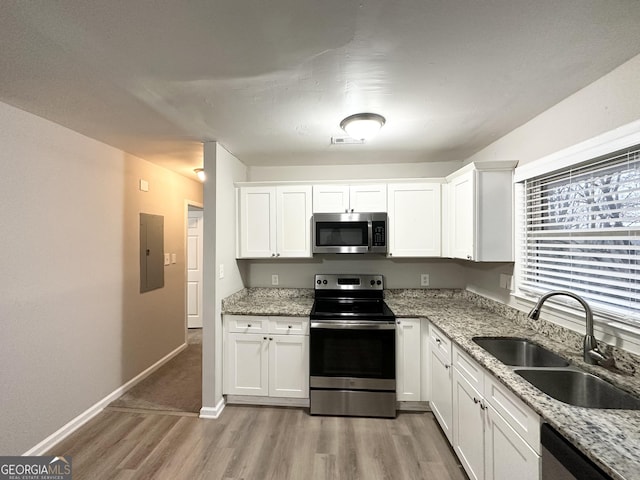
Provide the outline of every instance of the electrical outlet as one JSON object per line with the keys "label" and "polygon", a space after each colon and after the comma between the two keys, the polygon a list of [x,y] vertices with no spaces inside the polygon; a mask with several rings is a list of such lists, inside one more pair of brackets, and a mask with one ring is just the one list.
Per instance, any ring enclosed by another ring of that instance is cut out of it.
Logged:
{"label": "electrical outlet", "polygon": [[421,274],[420,279],[420,285],[423,287],[428,287],[430,282],[429,275],[430,274]]}
{"label": "electrical outlet", "polygon": [[224,277],[224,264],[220,264],[219,267],[219,279],[223,279]]}
{"label": "electrical outlet", "polygon": [[271,277],[271,283],[274,287],[275,286],[279,285],[279,277],[277,274],[273,274]]}

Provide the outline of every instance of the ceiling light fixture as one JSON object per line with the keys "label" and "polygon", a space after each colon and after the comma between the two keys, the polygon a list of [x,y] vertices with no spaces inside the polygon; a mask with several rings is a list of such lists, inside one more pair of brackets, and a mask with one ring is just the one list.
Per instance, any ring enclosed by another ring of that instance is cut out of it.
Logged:
{"label": "ceiling light fixture", "polygon": [[194,171],[199,179],[200,181],[204,182],[206,179],[206,174],[203,168],[195,168]]}
{"label": "ceiling light fixture", "polygon": [[358,113],[347,117],[340,122],[340,127],[351,137],[360,140],[367,141],[377,134],[386,121],[384,117],[378,114],[372,113]]}

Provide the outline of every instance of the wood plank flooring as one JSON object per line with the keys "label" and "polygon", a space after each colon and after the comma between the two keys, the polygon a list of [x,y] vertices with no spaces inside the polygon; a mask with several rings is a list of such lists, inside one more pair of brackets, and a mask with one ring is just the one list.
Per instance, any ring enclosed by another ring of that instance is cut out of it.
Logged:
{"label": "wood plank flooring", "polygon": [[400,413],[396,419],[380,419],[310,416],[305,409],[230,405],[226,407],[218,420],[206,420],[191,416],[165,415],[158,413],[138,413],[106,409],[51,451],[49,455],[72,455],[73,480],[218,479],[229,480],[278,479],[334,479],[357,480],[398,479],[463,480],[467,478],[431,413]]}

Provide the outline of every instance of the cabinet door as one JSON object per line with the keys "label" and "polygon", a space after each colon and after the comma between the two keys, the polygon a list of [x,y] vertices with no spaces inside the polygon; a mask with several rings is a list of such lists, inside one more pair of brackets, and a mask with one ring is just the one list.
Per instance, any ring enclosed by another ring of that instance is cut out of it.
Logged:
{"label": "cabinet door", "polygon": [[421,397],[421,321],[418,319],[412,319],[402,318],[397,321],[396,336],[396,366],[397,388],[397,400],[402,401],[420,401]]}
{"label": "cabinet door", "polygon": [[226,363],[224,369],[225,374],[224,379],[226,394],[267,396],[269,392],[268,383],[269,379],[268,362],[268,341],[266,335],[258,334],[228,333],[226,337],[225,356]]}
{"label": "cabinet door", "polygon": [[452,371],[450,359],[438,354],[436,349],[431,344],[429,362],[431,387],[430,390],[430,406],[435,417],[450,443],[453,443],[453,435],[452,422],[453,418],[452,403]]}
{"label": "cabinet door", "polygon": [[271,335],[269,339],[269,395],[276,397],[309,398],[308,380],[309,376],[308,366],[309,362],[309,337],[301,335]]}
{"label": "cabinet door", "polygon": [[453,424],[454,428],[453,441],[454,450],[470,479],[475,480],[484,480],[484,469],[485,441],[484,430],[485,414],[483,398],[459,372],[453,367],[453,407],[454,417]]}
{"label": "cabinet door", "polygon": [[515,431],[494,408],[489,405],[485,411],[487,421],[485,431],[486,451],[485,460],[486,480],[512,480],[516,473],[519,480],[540,480],[540,457]]}
{"label": "cabinet door", "polygon": [[386,184],[374,184],[372,185],[352,185],[350,188],[350,212],[387,212],[387,189]]}
{"label": "cabinet door", "polygon": [[346,213],[349,209],[349,185],[313,185],[313,213]]}
{"label": "cabinet door", "polygon": [[413,184],[388,184],[389,230],[389,256],[398,257],[425,257],[441,255],[441,204],[440,193],[441,187],[439,183],[417,183]]}
{"label": "cabinet door", "polygon": [[474,258],[475,230],[475,179],[476,171],[470,171],[452,180],[449,186],[450,202],[449,201],[450,223],[450,233],[449,237],[450,245],[450,250],[452,257],[473,260]]}
{"label": "cabinet door", "polygon": [[287,186],[285,187],[277,187],[276,194],[277,213],[276,217],[277,225],[277,242],[276,255],[280,257],[311,257],[311,237],[312,195],[310,186]]}
{"label": "cabinet door", "polygon": [[238,252],[239,258],[258,258],[275,256],[276,250],[276,200],[274,187],[241,187],[239,191],[239,199],[238,220],[239,228],[238,237],[239,245]]}

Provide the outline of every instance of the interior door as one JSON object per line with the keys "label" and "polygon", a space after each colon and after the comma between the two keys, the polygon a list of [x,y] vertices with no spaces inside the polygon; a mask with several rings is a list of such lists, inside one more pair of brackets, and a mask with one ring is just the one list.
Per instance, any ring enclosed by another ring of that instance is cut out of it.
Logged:
{"label": "interior door", "polygon": [[202,328],[203,324],[202,311],[203,304],[202,291],[203,269],[203,210],[190,210],[188,214],[187,245],[187,324],[188,328]]}

